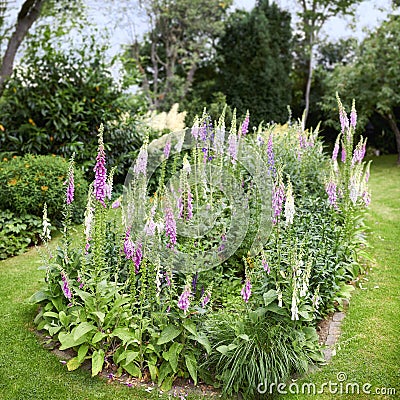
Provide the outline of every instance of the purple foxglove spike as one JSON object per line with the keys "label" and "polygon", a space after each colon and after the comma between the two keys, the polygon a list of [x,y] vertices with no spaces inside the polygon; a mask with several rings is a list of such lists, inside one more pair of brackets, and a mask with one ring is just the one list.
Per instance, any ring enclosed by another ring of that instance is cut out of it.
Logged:
{"label": "purple foxglove spike", "polygon": [[130,259],[133,257],[134,253],[134,246],[131,240],[130,235],[130,228],[128,228],[128,229],[125,236],[124,245],[124,251],[126,258],[126,259]]}
{"label": "purple foxglove spike", "polygon": [[241,294],[245,303],[248,303],[249,299],[251,295],[251,290],[252,286],[249,278],[246,278],[245,284],[244,285],[241,291]]}
{"label": "purple foxglove spike", "polygon": [[167,206],[164,211],[165,229],[166,236],[169,238],[169,242],[166,246],[172,249],[173,249],[175,244],[176,244],[177,235],[176,230],[176,223],[172,208],[169,206]]}
{"label": "purple foxglove spike", "polygon": [[133,257],[133,261],[135,265],[135,272],[136,274],[139,273],[140,266],[142,259],[143,254],[142,253],[142,244],[140,243],[138,243],[136,247],[135,253],[134,253]]}
{"label": "purple foxglove spike", "polygon": [[168,159],[170,154],[171,146],[171,140],[168,140],[165,146],[163,151],[165,159]]}
{"label": "purple foxglove spike", "polygon": [[105,207],[106,206],[104,201],[106,197],[106,189],[107,171],[105,166],[106,160],[102,136],[101,134],[99,141],[98,154],[96,158],[96,164],[94,168],[95,176],[94,187],[94,191],[96,199]]}
{"label": "purple foxglove spike", "polygon": [[266,271],[269,275],[270,273],[270,268],[268,263],[264,258],[262,261],[263,268],[265,272]]}
{"label": "purple foxglove spike", "polygon": [[337,188],[336,184],[332,181],[330,181],[327,185],[326,190],[327,195],[328,193],[328,198],[329,202],[332,207],[337,208]]}
{"label": "purple foxglove spike", "polygon": [[249,122],[249,113],[247,110],[246,116],[241,128],[241,132],[244,137],[248,132]]}
{"label": "purple foxglove spike", "polygon": [[190,288],[186,286],[184,290],[180,296],[178,302],[178,307],[186,313],[186,312],[189,308],[190,304],[190,294],[191,296]]}
{"label": "purple foxglove spike", "polygon": [[69,300],[72,298],[72,294],[70,289],[69,286],[68,280],[66,275],[65,272],[62,271],[61,273],[61,277],[62,279],[63,285],[62,289],[65,297]]}

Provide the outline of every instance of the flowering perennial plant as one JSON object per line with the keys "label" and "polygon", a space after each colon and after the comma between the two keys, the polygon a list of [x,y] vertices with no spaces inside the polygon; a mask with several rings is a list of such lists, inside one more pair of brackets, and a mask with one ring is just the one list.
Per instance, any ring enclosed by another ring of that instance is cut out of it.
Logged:
{"label": "flowering perennial plant", "polygon": [[47,215],[47,205],[45,202],[43,210],[43,220],[42,224],[43,228],[42,233],[42,240],[45,241],[50,241],[51,239],[51,233],[50,229],[51,225]]}
{"label": "flowering perennial plant", "polygon": [[67,205],[71,204],[73,202],[74,198],[74,158],[75,154],[73,154],[70,161],[68,172],[68,179],[67,183],[68,183],[66,195],[66,201]]}
{"label": "flowering perennial plant", "polygon": [[[272,197],[273,224],[277,224],[281,213],[282,213],[283,205],[285,198],[285,188],[282,179],[281,172],[282,171],[278,170],[277,178],[273,188]],[[289,213],[291,212],[289,209]]]}
{"label": "flowering perennial plant", "polygon": [[178,307],[186,313],[188,311],[190,304],[190,300],[191,292],[190,285],[186,285],[184,290],[180,296],[178,302]]}
{"label": "flowering perennial plant", "polygon": [[71,300],[72,296],[72,293],[70,289],[67,277],[64,271],[61,272],[62,284],[62,290],[64,294],[65,297],[69,300]]}
{"label": "flowering perennial plant", "polygon": [[167,204],[166,208],[164,210],[165,229],[165,233],[169,241],[166,246],[172,249],[173,249],[175,244],[177,240],[177,236],[176,223],[173,210],[171,206],[172,205]]}
{"label": "flowering perennial plant", "polygon": [[[186,136],[173,135],[150,144],[145,140],[133,168],[132,180],[116,205],[112,202],[113,170],[107,175],[105,150],[101,127],[95,168],[95,180],[89,190],[85,218],[78,249],[73,249],[70,238],[70,221],[66,219],[65,244],[57,252],[57,257],[46,259],[46,289],[34,298],[44,306],[38,317],[39,329],[45,329],[61,343],[62,348],[75,348],[79,353],[67,364],[70,369],[80,366],[86,357],[92,359],[92,375],[97,375],[108,361],[139,379],[148,376],[164,390],[170,389],[176,377],[190,377],[195,384],[204,371],[199,364],[211,360],[210,372],[224,387],[229,387],[228,375],[219,371],[222,366],[239,359],[240,349],[254,346],[255,355],[261,348],[255,333],[262,327],[263,340],[276,332],[285,332],[280,344],[285,351],[298,337],[307,344],[293,352],[293,361],[301,353],[305,360],[322,361],[314,327],[317,320],[332,311],[349,288],[346,281],[357,276],[355,251],[360,237],[353,226],[370,200],[368,188],[369,166],[364,161],[366,141],[362,138],[355,148],[353,144],[357,118],[354,103],[349,119],[339,99],[340,132],[331,157],[324,155],[317,131],[304,131],[299,123],[282,127],[271,125],[254,133],[250,128],[249,112],[238,129],[235,111],[227,139],[223,115],[214,125],[206,113],[196,120]],[[152,146],[160,142],[166,144],[155,152],[161,164],[161,175],[155,192],[147,186],[148,162],[153,159]],[[230,343],[222,345],[215,333],[229,329],[221,320],[230,313],[236,324]],[[285,375],[278,360],[273,373],[280,379],[286,379],[300,368],[290,367]],[[68,188],[66,194],[66,216],[73,207],[73,189]],[[49,225],[45,207],[43,221],[43,240],[50,240]],[[262,238],[257,226],[271,223],[271,233]],[[260,196],[257,190],[259,174],[264,182],[271,176],[272,183],[264,186]],[[188,136],[194,147],[189,152],[183,144]],[[68,181],[73,188],[73,167],[71,163]],[[215,324],[211,334],[205,331],[206,324]],[[185,154],[170,157],[171,148]],[[271,195],[265,208],[260,197]],[[233,241],[247,229],[238,246]],[[210,260],[220,260],[215,266],[204,265]],[[250,159],[248,171],[241,163]],[[236,198],[235,184],[242,195]],[[223,258],[233,248],[230,258]],[[342,161],[337,160],[341,149]],[[229,228],[232,219],[236,224]]]}
{"label": "flowering perennial plant", "polygon": [[244,122],[243,121],[241,129],[241,133],[244,137],[248,132],[249,124],[249,111],[247,111]]}
{"label": "flowering perennial plant", "polygon": [[107,176],[107,172],[105,164],[106,164],[106,158],[104,148],[103,135],[104,129],[102,124],[99,130],[99,141],[98,152],[94,169],[95,174],[94,189],[95,198],[105,207],[105,201],[107,189],[106,188]]}
{"label": "flowering perennial plant", "polygon": [[241,294],[245,303],[248,303],[249,300],[252,292],[251,293],[252,286],[251,282],[248,276],[246,279],[243,287],[241,291]]}
{"label": "flowering perennial plant", "polygon": [[287,190],[286,190],[285,211],[285,221],[286,225],[290,225],[293,224],[294,215],[295,213],[295,209],[293,191],[292,184],[290,180],[290,178],[288,178]]}

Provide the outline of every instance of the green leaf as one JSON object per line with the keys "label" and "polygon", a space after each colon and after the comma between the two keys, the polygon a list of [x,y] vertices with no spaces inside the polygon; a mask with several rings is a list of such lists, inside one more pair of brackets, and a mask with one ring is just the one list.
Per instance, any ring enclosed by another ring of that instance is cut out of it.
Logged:
{"label": "green leaf", "polygon": [[166,391],[167,391],[171,390],[173,382],[174,377],[172,376],[167,376],[164,380],[161,386],[161,390]]}
{"label": "green leaf", "polygon": [[193,353],[191,352],[186,354],[185,355],[185,363],[188,370],[193,380],[195,385],[197,385],[197,361]]}
{"label": "green leaf", "polygon": [[217,351],[224,355],[227,355],[228,351],[229,351],[228,346],[224,345],[221,345],[216,348]]}
{"label": "green leaf", "polygon": [[104,313],[100,311],[96,311],[91,313],[92,314],[96,316],[97,316],[97,317],[101,323],[104,323],[105,313]]}
{"label": "green leaf", "polygon": [[138,366],[133,363],[129,363],[129,364],[126,363],[122,365],[123,367],[126,371],[129,374],[134,377],[141,378],[141,372]]}
{"label": "green leaf", "polygon": [[267,306],[271,303],[276,299],[277,299],[277,291],[273,289],[270,289],[269,291],[263,294],[264,304],[266,306]]}
{"label": "green leaf", "polygon": [[59,332],[62,328],[61,326],[50,326],[47,328],[50,335],[53,336]]}
{"label": "green leaf", "polygon": [[78,358],[79,357],[75,357],[71,359],[67,362],[67,367],[68,371],[72,371],[75,370],[80,367],[82,363]]}
{"label": "green leaf", "polygon": [[65,312],[64,311],[60,311],[59,314],[59,319],[61,323],[64,327],[66,327],[68,326],[71,319],[71,316],[67,316]]}
{"label": "green leaf", "polygon": [[83,362],[83,361],[85,358],[89,348],[89,344],[85,343],[81,345],[78,350],[78,354],[77,359],[78,357],[79,362]]}
{"label": "green leaf", "polygon": [[[114,359],[116,364],[120,364],[121,362],[122,361],[126,359],[127,353],[126,355],[127,351],[123,349],[120,354],[116,353],[114,356]],[[122,349],[122,347],[120,348]]]}
{"label": "green leaf", "polygon": [[129,342],[135,342],[139,344],[140,343],[136,338],[133,332],[132,332],[127,328],[118,328],[114,330],[111,336],[113,337],[117,337],[122,340],[123,343],[126,344]]}
{"label": "green leaf", "polygon": [[51,301],[55,307],[58,312],[64,309],[65,309],[64,300],[64,296],[57,296],[59,297],[55,297],[51,298]]}
{"label": "green leaf", "polygon": [[130,351],[126,351],[126,364],[130,364],[132,362],[137,359],[137,358],[140,353],[139,352],[128,350]]}
{"label": "green leaf", "polygon": [[163,362],[160,367],[159,372],[158,385],[161,385],[163,381],[172,371],[171,365],[167,361],[163,361]]}
{"label": "green leaf", "polygon": [[81,336],[78,340],[75,340],[73,334],[69,333],[62,332],[58,334],[58,339],[61,343],[60,350],[65,350],[69,348],[77,346],[85,342],[87,339],[86,335]]}
{"label": "green leaf", "polygon": [[309,340],[314,341],[318,340],[318,335],[315,328],[311,327],[303,327],[302,330],[304,332],[306,340]]}
{"label": "green leaf", "polygon": [[93,330],[96,330],[96,327],[92,324],[88,322],[82,322],[74,328],[71,332],[72,333],[73,333],[74,340],[78,340],[79,338],[83,336],[87,333]]}
{"label": "green leaf", "polygon": [[275,313],[279,315],[283,315],[285,316],[287,315],[287,311],[282,307],[279,307],[276,303],[272,303],[265,307],[267,311],[269,311]]}
{"label": "green leaf", "polygon": [[44,291],[38,291],[30,297],[28,301],[30,304],[34,304],[39,303],[45,300],[47,300],[49,299],[48,294]]}
{"label": "green leaf", "polygon": [[182,331],[173,325],[168,325],[161,333],[159,338],[157,342],[158,345],[164,344],[169,342],[176,338],[181,332]]}
{"label": "green leaf", "polygon": [[104,362],[104,357],[105,355],[104,350],[100,349],[95,351],[94,351],[92,355],[92,377],[96,376],[102,370]]}
{"label": "green leaf", "polygon": [[74,288],[75,293],[81,298],[84,302],[91,297],[91,294],[80,289],[76,288]]}
{"label": "green leaf", "polygon": [[313,320],[313,316],[311,315],[306,311],[299,311],[298,314],[306,321],[311,321]]}
{"label": "green leaf", "polygon": [[155,365],[149,364],[148,365],[148,366],[151,378],[152,381],[155,382],[157,378],[158,373],[158,369]]}
{"label": "green leaf", "polygon": [[44,313],[43,316],[48,317],[59,319],[59,314],[54,312],[48,311]]}
{"label": "green leaf", "polygon": [[179,343],[174,342],[171,346],[168,351],[163,353],[163,358],[169,362],[171,366],[174,373],[178,372],[177,371],[178,362],[179,358],[179,355],[182,350],[184,346],[180,343]]}
{"label": "green leaf", "polygon": [[207,354],[210,354],[212,350],[211,347],[208,337],[203,333],[199,333],[195,336],[190,336],[189,338],[194,340],[201,344],[205,349],[207,352]]}
{"label": "green leaf", "polygon": [[108,335],[102,332],[96,332],[96,334],[94,335],[92,339],[92,343],[94,344],[100,341]]}
{"label": "green leaf", "polygon": [[195,323],[189,320],[190,319],[187,319],[183,320],[182,324],[185,329],[195,336],[197,336],[197,332]]}

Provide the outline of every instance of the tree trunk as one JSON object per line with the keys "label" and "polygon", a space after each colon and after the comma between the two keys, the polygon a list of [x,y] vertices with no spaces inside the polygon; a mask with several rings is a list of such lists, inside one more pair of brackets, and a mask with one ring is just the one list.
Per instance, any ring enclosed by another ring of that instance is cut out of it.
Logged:
{"label": "tree trunk", "polygon": [[186,97],[192,85],[194,78],[195,73],[197,69],[197,65],[196,62],[193,62],[187,75],[185,85],[183,94],[183,98],[181,100]]}
{"label": "tree trunk", "polygon": [[309,112],[310,104],[310,97],[312,78],[313,72],[313,68],[312,64],[313,60],[313,33],[310,33],[309,46],[309,53],[310,51],[308,62],[308,74],[305,95],[305,108],[303,116],[303,131],[304,131],[306,127],[306,123]]}
{"label": "tree trunk", "polygon": [[398,153],[397,164],[400,165],[400,132],[399,128],[397,124],[396,118],[391,114],[389,114],[387,118],[390,127],[395,134],[397,150]]}
{"label": "tree trunk", "polygon": [[43,4],[46,0],[25,0],[19,12],[15,29],[10,38],[0,68],[0,97],[3,92],[6,79],[7,79],[11,76],[13,69],[15,56],[23,40],[24,39],[33,23],[37,20],[40,14]]}

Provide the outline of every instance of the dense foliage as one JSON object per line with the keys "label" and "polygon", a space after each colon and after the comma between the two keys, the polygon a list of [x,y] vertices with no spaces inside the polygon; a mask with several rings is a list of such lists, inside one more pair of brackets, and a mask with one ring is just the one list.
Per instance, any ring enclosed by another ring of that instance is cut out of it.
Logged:
{"label": "dense foliage", "polygon": [[61,48],[53,43],[51,29],[47,27],[42,34],[31,41],[23,64],[16,69],[8,82],[1,100],[0,121],[0,143],[2,150],[18,155],[29,154],[55,154],[68,158],[75,152],[77,162],[83,166],[87,176],[92,177],[92,171],[90,165],[90,157],[96,149],[98,127],[100,122],[108,121],[105,133],[113,162],[118,168],[117,174],[121,182],[133,160],[131,153],[141,145],[142,137],[130,113],[131,109],[127,96],[123,94],[121,86],[114,81],[110,71],[111,65],[104,60],[105,48],[97,45],[94,37],[87,37],[79,51]]}
{"label": "dense foliage", "polygon": [[367,124],[369,119],[376,113],[384,120],[394,134],[393,145],[395,142],[398,155],[398,160],[400,164],[400,130],[399,126],[400,110],[400,95],[397,89],[400,84],[400,71],[397,57],[400,46],[400,17],[392,14],[389,19],[367,37],[362,44],[359,53],[352,63],[337,66],[331,75],[325,79],[326,88],[323,100],[322,107],[328,114],[332,124],[334,107],[334,100],[333,95],[327,95],[337,89],[346,94],[345,100],[348,104],[356,94],[360,102],[359,106],[360,122],[364,128]]}
{"label": "dense foliage", "polygon": [[217,62],[220,73],[217,82],[217,88],[226,95],[227,104],[238,109],[238,113],[245,114],[247,109],[252,110],[252,118],[255,124],[272,121],[283,122],[287,119],[286,107],[291,103],[291,86],[290,75],[292,62],[291,45],[292,32],[290,24],[291,20],[289,13],[280,9],[275,3],[269,4],[268,0],[259,1],[251,12],[237,11],[231,14],[226,24],[226,29],[218,44],[217,51]]}
{"label": "dense foliage", "polygon": [[[151,107],[158,110],[167,111],[174,103],[182,101],[190,92],[196,72],[203,60],[211,57],[213,53],[213,43],[223,32],[227,12],[233,0],[220,1],[216,0],[176,0],[172,1],[160,0],[146,0],[141,2],[147,17],[150,30],[145,36],[141,43],[137,42],[128,48],[127,53],[129,59],[133,59],[142,73],[141,87]],[[132,65],[130,61],[125,64],[129,70]]]}
{"label": "dense foliage", "polygon": [[[64,218],[62,214],[63,210],[63,200],[65,196],[66,190],[65,182],[67,178],[68,168],[68,163],[64,158],[53,155],[46,156],[42,155],[37,156],[28,154],[22,157],[15,156],[10,159],[4,158],[0,163],[0,185],[2,189],[0,192],[0,210],[8,210],[18,215],[23,216],[27,214],[41,218],[43,210],[44,204],[47,203],[48,216],[51,220],[60,224]],[[76,199],[75,207],[72,216],[73,221],[81,223],[86,203],[85,199],[87,192],[88,186],[83,177],[82,172],[78,170],[75,175]]]}
{"label": "dense foliage", "polygon": [[[339,100],[342,131],[330,160],[324,155],[317,131],[302,131],[300,124],[280,127],[275,125],[251,135],[248,114],[238,126],[234,113],[230,130],[226,130],[223,116],[212,126],[206,113],[196,120],[191,130],[164,136],[151,144],[145,141],[129,177],[124,198],[111,202],[112,172],[107,173],[105,145],[100,131],[94,182],[90,189],[82,233],[77,248],[71,245],[70,217],[74,204],[74,172],[71,164],[69,169],[63,242],[55,254],[43,257],[46,273],[46,286],[33,296],[31,301],[43,304],[35,322],[60,342],[61,349],[73,348],[78,353],[67,364],[69,370],[77,369],[87,358],[92,361],[92,374],[97,375],[106,365],[111,365],[111,377],[121,375],[124,370],[133,376],[153,380],[164,390],[170,389],[176,377],[191,378],[195,384],[201,379],[221,387],[226,395],[238,392],[253,399],[259,383],[285,382],[293,372],[304,372],[310,363],[323,361],[315,329],[316,322],[339,305],[354,287],[347,284],[362,271],[358,259],[362,235],[362,211],[369,202],[367,184],[369,171],[364,166],[365,141],[361,140],[353,150],[356,115],[354,107],[349,120]],[[147,180],[157,168],[161,169],[158,187],[148,193]],[[341,162],[337,161],[340,143],[342,147]],[[42,236],[47,243],[49,234],[45,229]],[[173,175],[167,180],[167,168]]]}
{"label": "dense foliage", "polygon": [[0,224],[1,228],[0,233],[0,260],[8,258],[8,257],[17,255],[25,251],[28,246],[37,242],[42,229],[42,221],[40,217],[27,214],[18,215],[8,210],[0,211]]}

